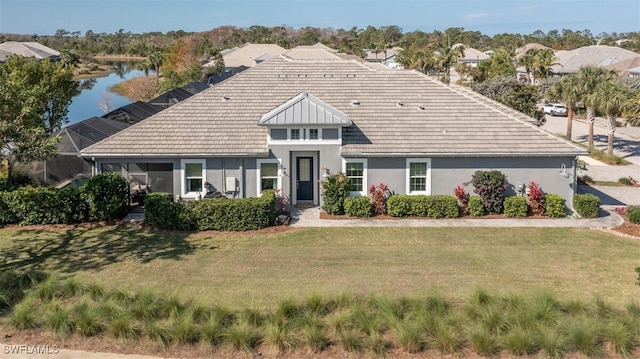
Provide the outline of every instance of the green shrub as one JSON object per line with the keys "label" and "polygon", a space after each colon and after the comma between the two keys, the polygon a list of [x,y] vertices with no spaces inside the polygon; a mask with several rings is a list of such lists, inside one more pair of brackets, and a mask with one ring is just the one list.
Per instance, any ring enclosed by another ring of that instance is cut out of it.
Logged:
{"label": "green shrub", "polygon": [[391,195],[387,200],[387,211],[390,216],[395,217],[404,217],[408,216],[411,210],[411,205],[406,195]]}
{"label": "green shrub", "polygon": [[631,178],[627,177],[622,177],[618,179],[618,183],[623,184],[621,185],[631,186],[635,184]]}
{"label": "green shrub", "polygon": [[469,215],[477,217],[485,215],[485,210],[484,203],[481,197],[479,196],[470,196],[469,198],[468,207]]}
{"label": "green shrub", "polygon": [[56,208],[56,191],[54,188],[40,187],[21,187],[10,193],[9,205],[20,225],[47,224],[53,224],[58,223],[56,217],[58,213],[58,208]]}
{"label": "green shrub", "polygon": [[104,174],[99,174],[91,178],[82,186],[82,190],[85,195],[88,202],[89,210],[89,220],[102,221],[119,219],[125,216],[128,211],[128,202],[129,190],[127,180],[117,173],[108,173]]}
{"label": "green shrub", "polygon": [[59,209],[58,218],[56,222],[67,224],[85,222],[88,218],[88,204],[81,190],[75,187],[67,186],[57,191],[55,198]]}
{"label": "green shrub", "polygon": [[528,212],[528,208],[527,203],[525,197],[517,196],[510,196],[505,198],[504,203],[504,214],[508,217],[526,217]]}
{"label": "green shrub", "polygon": [[627,218],[631,223],[640,224],[640,206],[637,205],[627,206]]}
{"label": "green shrub", "polygon": [[600,199],[593,194],[588,193],[586,194],[575,194],[573,203],[574,208],[579,215],[586,218],[597,218],[599,213],[600,203]]}
{"label": "green shrub", "polygon": [[452,218],[458,217],[460,211],[456,197],[448,195],[434,195],[430,196],[422,195],[392,195],[387,202],[388,214],[394,217],[405,217],[409,216],[420,217],[443,218],[443,217]]}
{"label": "green shrub", "polygon": [[550,217],[556,218],[560,218],[566,216],[565,205],[565,200],[560,195],[554,194],[546,194],[545,199],[545,214]]}
{"label": "green shrub", "polygon": [[0,225],[4,224],[8,224],[17,223],[18,219],[12,209],[11,202],[12,196],[12,192],[2,191],[4,192],[0,192]]}
{"label": "green shrub", "polygon": [[482,198],[486,212],[490,214],[500,214],[503,210],[503,206],[504,192],[508,185],[506,177],[502,172],[495,170],[489,171],[476,171],[472,176],[472,180],[471,182],[475,188],[474,192]]}
{"label": "green shrub", "polygon": [[429,199],[429,204],[427,214],[428,217],[435,218],[457,218],[460,213],[460,207],[459,209],[457,198],[453,196],[447,195],[433,195],[428,197]]}
{"label": "green shrub", "polygon": [[371,217],[373,213],[373,207],[369,197],[358,196],[356,197],[347,197],[344,201],[344,209],[346,214],[350,216],[357,217]]}
{"label": "green shrub", "polygon": [[144,209],[145,213],[145,222],[150,225],[159,229],[182,230],[190,230],[195,229],[196,225],[192,217],[186,208],[184,202],[173,202],[170,193],[151,193],[146,196]]}
{"label": "green shrub", "polygon": [[199,230],[237,231],[254,230],[265,228],[274,225],[275,221],[275,201],[276,199],[274,190],[265,190],[260,198],[244,198],[240,199],[212,198],[184,203],[189,214],[195,223],[195,228]]}
{"label": "green shrub", "polygon": [[341,215],[345,213],[344,204],[345,199],[349,196],[349,178],[345,177],[343,173],[339,172],[338,174],[332,175],[322,182],[323,210],[330,214],[337,215]]}

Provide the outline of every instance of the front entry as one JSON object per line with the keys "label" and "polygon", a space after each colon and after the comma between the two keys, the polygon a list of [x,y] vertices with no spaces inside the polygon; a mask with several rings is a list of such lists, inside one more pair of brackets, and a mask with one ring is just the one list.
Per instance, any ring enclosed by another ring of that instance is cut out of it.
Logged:
{"label": "front entry", "polygon": [[303,201],[313,201],[314,188],[313,183],[313,157],[297,157],[296,162],[296,180],[297,178],[296,187],[297,187],[296,198],[298,202]]}

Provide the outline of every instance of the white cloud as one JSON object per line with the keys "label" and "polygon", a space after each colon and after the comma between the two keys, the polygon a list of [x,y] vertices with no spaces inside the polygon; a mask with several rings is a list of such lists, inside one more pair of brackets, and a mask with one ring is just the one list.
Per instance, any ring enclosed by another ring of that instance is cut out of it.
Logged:
{"label": "white cloud", "polygon": [[462,17],[467,20],[472,20],[489,17],[491,15],[487,13],[472,13],[470,14],[466,14]]}

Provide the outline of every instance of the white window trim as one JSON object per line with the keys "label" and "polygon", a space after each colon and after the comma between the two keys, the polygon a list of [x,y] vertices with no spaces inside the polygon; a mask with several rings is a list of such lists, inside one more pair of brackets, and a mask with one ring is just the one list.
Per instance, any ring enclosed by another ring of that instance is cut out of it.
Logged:
{"label": "white window trim", "polygon": [[367,178],[368,160],[365,158],[343,158],[342,165],[342,173],[346,176],[346,172],[347,174],[346,168],[348,163],[363,163],[363,186],[362,191],[351,191],[349,192],[351,196],[368,196],[368,183]]}
{"label": "white window trim", "polygon": [[267,159],[257,159],[257,167],[256,171],[257,175],[257,187],[256,185],[257,193],[257,197],[262,195],[261,181],[262,183],[261,168],[262,163],[276,163],[278,172],[277,173],[277,189],[282,190],[282,168],[281,159],[276,159],[271,158]]}
{"label": "white window trim", "polygon": [[203,189],[198,192],[193,191],[191,192],[186,192],[186,183],[185,172],[186,164],[194,163],[198,163],[202,165],[202,182],[203,184],[207,181],[206,176],[206,159],[182,159],[181,162],[180,176],[181,180],[181,197],[186,198],[194,198],[194,199],[198,197],[198,195],[202,196]]}
{"label": "white window trim", "polygon": [[[406,194],[411,195],[431,195],[431,158],[406,158]],[[411,191],[411,187],[410,166],[411,163],[426,163],[427,168],[426,177],[426,191]]]}

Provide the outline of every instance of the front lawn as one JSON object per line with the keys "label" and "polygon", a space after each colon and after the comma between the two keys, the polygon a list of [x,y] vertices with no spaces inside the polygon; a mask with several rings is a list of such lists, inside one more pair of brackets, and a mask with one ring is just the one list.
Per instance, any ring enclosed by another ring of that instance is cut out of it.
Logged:
{"label": "front lawn", "polygon": [[70,275],[82,282],[103,284],[106,288],[138,292],[143,288],[209,305],[217,304],[236,309],[250,307],[272,310],[283,297],[304,300],[314,293],[332,297],[349,290],[354,293],[375,293],[393,298],[423,296],[438,292],[454,302],[462,302],[480,288],[494,294],[527,293],[548,287],[562,300],[601,298],[614,305],[621,307],[636,300],[640,291],[634,269],[640,265],[640,244],[637,240],[615,236],[594,230],[538,228],[321,228],[293,229],[281,227],[256,232],[218,233],[156,232],[133,226],[105,226],[90,228],[51,228],[11,227],[0,230],[0,271],[33,268],[57,272],[62,276]]}

